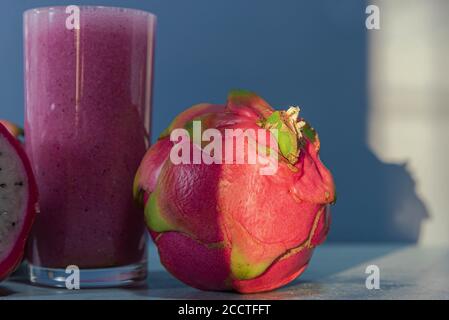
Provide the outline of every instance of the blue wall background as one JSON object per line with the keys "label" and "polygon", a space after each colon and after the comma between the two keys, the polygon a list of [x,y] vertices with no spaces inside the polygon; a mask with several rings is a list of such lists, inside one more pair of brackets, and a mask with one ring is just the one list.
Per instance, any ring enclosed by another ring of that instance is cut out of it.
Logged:
{"label": "blue wall background", "polygon": [[[184,109],[198,102],[224,102],[228,91],[233,88],[246,88],[257,92],[273,105],[281,107],[296,104],[302,106],[303,114],[319,131],[322,144],[322,159],[335,175],[339,200],[333,211],[333,223],[330,236],[330,241],[399,241],[416,242],[419,237],[421,223],[427,216],[426,209],[414,192],[414,182],[402,166],[381,163],[366,146],[367,96],[367,59],[365,19],[365,2],[358,0],[335,1],[331,0],[312,1],[286,0],[148,0],[72,1],[2,0],[3,9],[0,13],[0,117],[23,123],[22,12],[28,8],[53,5],[88,4],[132,7],[151,11],[158,16],[153,123],[153,139],[165,128],[173,117]],[[411,204],[406,221],[396,222],[397,209],[404,201]]]}

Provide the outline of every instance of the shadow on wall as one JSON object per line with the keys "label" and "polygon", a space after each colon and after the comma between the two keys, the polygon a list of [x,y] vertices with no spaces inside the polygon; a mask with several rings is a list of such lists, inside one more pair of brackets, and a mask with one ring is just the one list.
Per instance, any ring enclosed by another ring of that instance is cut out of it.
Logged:
{"label": "shadow on wall", "polygon": [[334,156],[335,165],[334,170],[337,183],[337,190],[343,190],[338,193],[339,198],[334,211],[334,223],[329,239],[337,241],[365,241],[388,242],[406,242],[415,243],[419,240],[421,224],[428,216],[427,210],[424,204],[418,197],[415,191],[415,183],[405,165],[383,163],[364,145],[352,144],[347,152],[342,150],[342,154]]}
{"label": "shadow on wall", "polygon": [[[334,174],[339,198],[333,210],[333,223],[329,237],[329,241],[418,242],[422,222],[428,215],[423,202],[416,196],[414,180],[403,165],[382,163],[368,148],[366,143],[368,100],[367,94],[368,62],[365,3],[358,0],[335,1],[327,0],[317,2],[288,0],[274,6],[272,1],[263,0],[255,2],[222,1],[201,5],[203,12],[198,12],[190,6],[179,3],[183,15],[172,15],[161,5],[155,9],[159,12],[159,43],[157,56],[156,75],[155,118],[165,120],[155,124],[153,134],[159,133],[177,113],[192,104],[205,101],[220,103],[224,101],[228,89],[237,87],[257,91],[270,103],[283,107],[298,103],[303,109],[303,116],[313,124],[320,134],[322,145],[321,157]],[[181,55],[176,48],[180,44],[184,46]],[[172,88],[176,88],[177,95],[173,94]]]}
{"label": "shadow on wall", "polygon": [[[155,138],[176,114],[193,104],[206,101],[217,103],[224,102],[228,89],[241,88],[256,91],[272,104],[281,107],[297,104],[302,107],[303,115],[319,132],[322,144],[321,158],[333,173],[337,184],[338,202],[333,208],[333,223],[329,237],[330,241],[405,242],[416,243],[419,239],[421,224],[428,215],[424,204],[416,195],[414,181],[404,165],[382,163],[368,148],[366,144],[368,100],[367,94],[368,62],[365,2],[357,0],[333,1],[307,1],[287,0],[275,4],[269,0],[253,1],[216,1],[213,6],[205,0],[197,0],[194,7],[185,1],[175,1],[180,13],[176,14],[160,2],[153,8],[159,17],[159,21],[154,110],[153,133]],[[377,129],[383,130],[380,122]]]}
{"label": "shadow on wall", "polygon": [[[334,92],[321,102],[327,105],[327,116],[317,115],[320,134],[324,131],[323,158],[332,170],[336,181],[338,198],[337,204],[333,210],[333,224],[329,238],[330,241],[396,242],[417,243],[419,239],[423,220],[429,218],[428,210],[415,191],[415,182],[406,164],[383,163],[367,146],[368,97],[367,93],[368,67],[367,37],[369,32],[364,27],[364,23],[360,22],[360,27],[352,26],[352,45],[344,45],[344,40],[340,39],[344,57],[352,62],[350,67],[335,60],[335,56],[322,57],[340,65],[337,71],[326,75],[334,78],[333,87],[323,88],[327,92]],[[357,13],[349,11],[365,19],[363,3]],[[384,130],[382,123],[377,123],[377,130]],[[335,127],[334,123],[338,124],[333,134],[327,129]],[[353,20],[350,13],[345,19]],[[330,38],[322,41],[332,41]],[[355,45],[358,49],[350,48]],[[330,31],[328,37],[333,36]]]}
{"label": "shadow on wall", "polygon": [[[333,210],[333,223],[329,237],[329,241],[418,242],[422,222],[427,216],[427,210],[416,194],[414,180],[403,165],[381,163],[368,148],[366,143],[368,100],[367,94],[368,62],[365,2],[357,0],[333,1],[307,1],[287,0],[274,4],[269,0],[253,1],[216,1],[213,6],[205,0],[197,0],[193,6],[181,1],[175,1],[181,14],[175,14],[160,2],[154,9],[159,17],[158,46],[156,70],[154,116],[158,121],[154,122],[153,133],[156,137],[175,115],[191,105],[205,101],[223,103],[229,88],[251,89],[259,93],[270,103],[280,107],[298,104],[302,107],[303,115],[319,132],[322,144],[321,156],[325,164],[332,170],[337,184],[338,200]],[[383,130],[380,122],[377,129]]]}

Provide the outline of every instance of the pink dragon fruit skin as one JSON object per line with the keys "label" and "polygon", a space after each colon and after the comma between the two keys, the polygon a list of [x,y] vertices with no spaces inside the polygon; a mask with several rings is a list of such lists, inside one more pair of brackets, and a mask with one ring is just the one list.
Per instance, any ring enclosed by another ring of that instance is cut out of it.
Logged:
{"label": "pink dragon fruit skin", "polygon": [[134,193],[136,198],[141,200],[145,206],[146,221],[151,235],[157,246],[162,264],[178,279],[191,286],[205,290],[232,290],[243,293],[252,293],[272,290],[291,282],[306,269],[315,247],[324,241],[329,230],[330,218],[329,204],[335,202],[335,188],[332,176],[319,159],[320,142],[314,130],[307,124],[301,137],[294,136],[299,149],[293,156],[283,154],[281,147],[277,173],[273,175],[260,175],[260,164],[173,164],[169,157],[173,144],[168,136],[174,129],[187,127],[192,120],[201,120],[204,127],[222,130],[231,128],[264,128],[275,111],[262,99],[252,92],[237,91],[230,94],[226,105],[200,104],[189,109],[179,115],[146,154],[136,174]]}
{"label": "pink dragon fruit skin", "polygon": [[0,124],[4,126],[15,138],[17,138],[24,135],[24,130],[15,124],[7,120],[0,119]]}

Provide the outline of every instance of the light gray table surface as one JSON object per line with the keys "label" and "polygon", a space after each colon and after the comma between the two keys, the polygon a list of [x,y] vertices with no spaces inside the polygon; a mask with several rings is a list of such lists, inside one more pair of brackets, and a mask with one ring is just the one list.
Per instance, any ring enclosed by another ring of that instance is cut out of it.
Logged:
{"label": "light gray table surface", "polygon": [[[188,287],[171,276],[160,264],[156,248],[151,244],[149,248],[149,275],[146,284],[137,288],[88,289],[73,291],[40,287],[30,285],[20,273],[0,284],[0,299],[121,299],[223,299],[227,300],[244,299],[449,299],[449,247],[428,247],[393,245],[365,245],[329,244],[317,248],[307,271],[290,285],[272,292],[248,295],[242,295],[234,293],[204,292]],[[365,285],[367,275],[365,271],[368,265],[378,265],[380,272],[380,289],[368,290]]]}

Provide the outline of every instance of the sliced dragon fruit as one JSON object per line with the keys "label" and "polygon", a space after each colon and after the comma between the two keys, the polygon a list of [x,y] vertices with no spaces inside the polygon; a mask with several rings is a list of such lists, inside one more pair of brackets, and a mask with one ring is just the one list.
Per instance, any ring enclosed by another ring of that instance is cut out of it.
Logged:
{"label": "sliced dragon fruit", "polygon": [[0,124],[6,127],[6,128],[14,137],[18,138],[24,136],[24,130],[20,127],[13,123],[6,120],[0,119]]}
{"label": "sliced dragon fruit", "polygon": [[0,124],[0,281],[10,275],[21,262],[24,252],[27,238],[31,228],[37,209],[37,188],[28,157],[26,155],[20,143],[8,130],[4,125]]}

